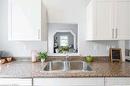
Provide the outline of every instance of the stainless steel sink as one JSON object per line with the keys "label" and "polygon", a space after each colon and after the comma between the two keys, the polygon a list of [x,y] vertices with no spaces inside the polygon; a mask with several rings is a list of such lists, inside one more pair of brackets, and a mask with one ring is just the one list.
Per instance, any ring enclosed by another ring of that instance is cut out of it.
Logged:
{"label": "stainless steel sink", "polygon": [[49,61],[43,70],[46,71],[52,71],[56,70],[65,71],[69,71],[74,70],[77,71],[75,70],[82,71],[92,71],[92,67],[91,69],[90,64],[89,66],[86,62],[82,61],[50,61],[50,63]]}
{"label": "stainless steel sink", "polygon": [[45,66],[44,70],[48,71],[57,70],[63,70],[64,68],[64,62],[60,61],[52,61],[48,62],[49,63]]}

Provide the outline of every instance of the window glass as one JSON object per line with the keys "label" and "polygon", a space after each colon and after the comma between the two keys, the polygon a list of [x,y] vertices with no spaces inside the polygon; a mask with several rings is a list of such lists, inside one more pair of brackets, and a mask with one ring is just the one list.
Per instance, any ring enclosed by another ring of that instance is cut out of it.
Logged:
{"label": "window glass", "polygon": [[60,46],[68,46],[68,36],[60,36]]}

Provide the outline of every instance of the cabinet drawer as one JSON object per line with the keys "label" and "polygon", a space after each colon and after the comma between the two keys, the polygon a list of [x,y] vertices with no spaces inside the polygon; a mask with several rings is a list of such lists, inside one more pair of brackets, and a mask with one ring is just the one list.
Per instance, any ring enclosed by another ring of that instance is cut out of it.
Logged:
{"label": "cabinet drawer", "polygon": [[35,78],[34,81],[34,86],[104,86],[104,78],[44,78],[46,79],[39,78]]}
{"label": "cabinet drawer", "polygon": [[32,86],[32,79],[20,79],[8,78],[10,79],[4,78],[0,78],[0,86]]}
{"label": "cabinet drawer", "polygon": [[130,86],[130,78],[122,77],[119,77],[115,78],[105,78],[105,86]]}

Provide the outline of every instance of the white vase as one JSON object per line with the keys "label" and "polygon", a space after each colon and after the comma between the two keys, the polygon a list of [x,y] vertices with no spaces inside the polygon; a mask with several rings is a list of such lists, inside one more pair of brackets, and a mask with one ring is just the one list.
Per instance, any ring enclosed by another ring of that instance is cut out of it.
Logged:
{"label": "white vase", "polygon": [[37,51],[36,50],[32,50],[31,52],[32,62],[36,62],[37,60]]}
{"label": "white vase", "polygon": [[45,60],[46,59],[41,59],[42,64]]}

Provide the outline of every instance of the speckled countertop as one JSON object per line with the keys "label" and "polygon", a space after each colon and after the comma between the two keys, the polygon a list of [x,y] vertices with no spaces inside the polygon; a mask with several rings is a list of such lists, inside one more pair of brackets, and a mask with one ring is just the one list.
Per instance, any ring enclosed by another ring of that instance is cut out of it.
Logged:
{"label": "speckled countertop", "polygon": [[90,64],[92,68],[93,71],[85,71],[87,72],[81,71],[72,71],[62,72],[58,71],[48,72],[43,71],[41,72],[37,71],[33,72],[33,77],[57,77],[61,78],[59,77],[63,78],[62,77],[66,78],[71,77],[69,78],[76,77],[130,77],[130,63],[95,63],[97,62]]}
{"label": "speckled countertop", "polygon": [[63,78],[80,77],[130,77],[130,63],[116,63],[100,62],[94,62],[91,64],[90,64],[93,70],[93,71],[86,72],[80,71],[69,71],[65,72],[57,71],[50,72],[42,71],[42,69],[45,65],[47,63],[41,64],[40,62],[34,63],[29,62],[25,61],[26,62],[19,61],[15,61],[10,63],[5,64],[1,64],[0,67],[0,78],[37,78],[41,77],[46,78],[52,77],[50,78]]}

